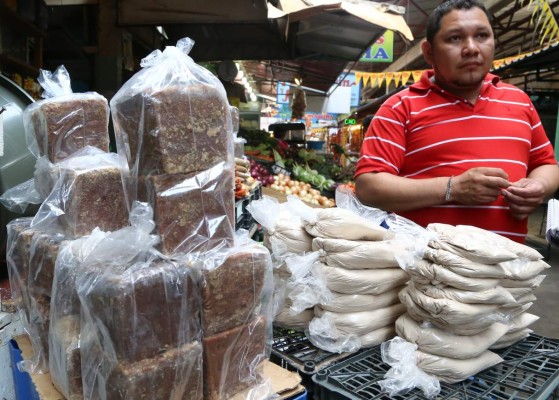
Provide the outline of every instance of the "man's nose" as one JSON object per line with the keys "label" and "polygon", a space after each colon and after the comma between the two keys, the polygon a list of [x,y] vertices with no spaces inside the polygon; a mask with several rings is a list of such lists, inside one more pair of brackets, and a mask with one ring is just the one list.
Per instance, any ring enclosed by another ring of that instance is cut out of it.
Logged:
{"label": "man's nose", "polygon": [[465,39],[463,49],[462,51],[463,55],[466,55],[477,54],[478,51],[479,53],[479,49],[477,41],[473,37],[469,37]]}

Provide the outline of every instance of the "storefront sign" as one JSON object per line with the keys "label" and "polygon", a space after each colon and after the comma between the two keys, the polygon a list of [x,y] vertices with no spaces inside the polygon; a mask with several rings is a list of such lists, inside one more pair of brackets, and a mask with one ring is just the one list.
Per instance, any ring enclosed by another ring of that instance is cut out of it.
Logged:
{"label": "storefront sign", "polygon": [[361,87],[360,82],[356,82],[356,78],[355,73],[352,72],[345,75],[340,76],[337,81],[338,86],[343,87],[347,87],[351,88],[351,92],[350,107],[358,107],[360,100],[360,89]]}
{"label": "storefront sign", "polygon": [[393,40],[394,34],[392,30],[387,30],[365,53],[360,60],[362,62],[393,62]]}
{"label": "storefront sign", "polygon": [[291,95],[290,90],[291,86],[286,82],[278,82],[277,85],[277,100],[276,100],[278,104],[289,104]]}

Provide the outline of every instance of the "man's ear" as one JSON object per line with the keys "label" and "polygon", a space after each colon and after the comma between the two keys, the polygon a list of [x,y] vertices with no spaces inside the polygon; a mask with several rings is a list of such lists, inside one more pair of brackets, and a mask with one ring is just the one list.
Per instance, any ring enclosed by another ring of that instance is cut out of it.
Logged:
{"label": "man's ear", "polygon": [[428,65],[433,65],[433,58],[431,42],[430,44],[425,38],[421,43],[421,49],[425,60]]}

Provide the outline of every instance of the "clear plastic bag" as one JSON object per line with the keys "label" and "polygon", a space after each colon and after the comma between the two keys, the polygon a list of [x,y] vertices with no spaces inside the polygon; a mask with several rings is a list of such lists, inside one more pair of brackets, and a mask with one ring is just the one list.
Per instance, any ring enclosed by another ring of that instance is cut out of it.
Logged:
{"label": "clear plastic bag", "polygon": [[381,388],[391,396],[403,395],[415,388],[421,389],[427,398],[435,398],[440,392],[440,383],[435,377],[427,374],[418,367],[416,355],[417,345],[411,343],[399,337],[395,338],[387,342],[382,343],[381,348],[381,354],[383,361],[391,366],[391,369],[385,374],[384,379],[379,381]]}
{"label": "clear plastic bag", "polygon": [[326,279],[322,271],[321,264],[318,260],[319,256],[318,252],[314,252],[299,256],[295,255],[287,257],[285,261],[291,273],[291,277],[287,281],[287,286],[288,296],[291,302],[290,308],[293,313],[297,314],[302,312],[306,309],[319,304],[327,304],[333,300],[333,295],[327,286]]}
{"label": "clear plastic bag", "polygon": [[178,41],[176,46],[167,46],[164,51],[156,50],[142,60],[142,69],[127,81],[111,99],[110,104],[115,131],[117,149],[123,166],[127,164],[130,174],[123,175],[128,205],[135,200],[148,201],[153,205],[156,229],[162,238],[160,248],[163,253],[168,255],[207,250],[219,245],[232,247],[234,231],[234,157],[232,117],[225,90],[218,78],[206,69],[196,64],[188,54],[195,43],[191,39],[185,38]]}
{"label": "clear plastic bag", "polygon": [[385,211],[372,207],[366,206],[359,201],[352,190],[344,186],[337,186],[335,193],[335,201],[337,207],[349,210],[378,225],[382,225],[387,218],[389,214]]}
{"label": "clear plastic bag", "polygon": [[233,142],[231,114],[225,90],[217,77],[204,68],[196,64],[188,55],[194,43],[190,38],[183,38],[175,46],[167,46],[163,52],[156,50],[142,60],[142,69],[126,82],[110,101],[118,152],[126,157],[134,178],[154,174],[181,174],[205,170],[221,162],[233,163]]}
{"label": "clear plastic bag", "polygon": [[301,254],[311,251],[313,238],[306,231],[303,227],[301,219],[289,212],[288,208],[278,202],[277,199],[264,195],[261,199],[251,202],[247,207],[247,209],[258,223],[264,227],[265,231],[265,237],[264,242],[271,251],[274,257],[278,258],[283,255],[288,254]]}
{"label": "clear plastic bag", "polygon": [[80,149],[89,146],[95,147],[105,152],[109,152],[109,135],[108,131],[109,115],[109,108],[107,99],[96,92],[78,93],[72,93],[69,75],[64,66],[60,66],[54,73],[42,69],[39,82],[45,90],[43,94],[44,99],[27,106],[23,114],[24,125],[28,147],[35,157],[47,156],[49,160],[54,163],[61,161]]}
{"label": "clear plastic bag", "polygon": [[[66,398],[119,398],[134,398],[145,392],[151,398],[170,398],[173,392],[179,396],[187,390],[201,398],[201,346],[199,338],[200,330],[198,322],[199,297],[196,293],[194,277],[190,269],[163,259],[152,249],[158,238],[150,233],[152,215],[147,204],[135,203],[130,226],[110,233],[95,229],[91,235],[68,242],[60,249],[56,262],[51,304],[49,338],[49,363],[53,382]],[[151,385],[154,380],[160,381],[159,385]]]}
{"label": "clear plastic bag", "polygon": [[243,398],[248,399],[257,393],[270,396],[269,380],[264,378],[262,374],[263,362],[268,359],[272,337],[273,306],[272,299],[273,291],[272,264],[269,252],[265,247],[252,241],[236,240],[236,246],[230,249],[221,248],[207,253],[190,253],[185,256],[201,273],[202,323],[204,355],[205,399]]}
{"label": "clear plastic bag", "polygon": [[30,179],[9,189],[0,196],[0,203],[7,209],[12,212],[22,215],[30,204],[40,204],[45,198],[37,191],[34,179]]}
{"label": "clear plastic bag", "polygon": [[30,303],[29,316],[29,323],[25,328],[33,348],[33,355],[18,364],[20,369],[32,373],[43,373],[48,371],[49,354],[48,339],[50,320],[50,307],[55,264],[60,246],[64,246],[65,235],[55,230],[48,231],[36,231],[33,236],[31,244],[29,262],[28,290]]}
{"label": "clear plastic bag", "polygon": [[314,237],[346,239],[347,240],[368,240],[375,241],[388,239],[393,236],[393,233],[373,222],[352,211],[338,207],[323,209],[325,208],[313,208],[305,204],[297,196],[289,195],[287,199],[287,208],[292,214],[300,217],[303,221],[303,226],[310,235]]}
{"label": "clear plastic bag", "polygon": [[7,225],[7,239],[6,256],[7,268],[12,296],[17,310],[25,327],[28,325],[29,318],[30,302],[28,290],[29,272],[29,263],[31,252],[31,244],[35,230],[31,228],[32,217],[22,217],[10,221]]}
{"label": "clear plastic bag", "polygon": [[113,231],[128,225],[128,209],[126,205],[123,190],[119,160],[117,155],[113,153],[105,153],[96,148],[89,146],[80,150],[70,157],[58,164],[60,174],[54,187],[47,199],[42,204],[33,220],[33,227],[43,227],[58,223],[67,235],[74,238],[89,234],[96,226],[105,231]]}
{"label": "clear plastic bag", "polygon": [[316,346],[324,350],[335,353],[356,352],[361,348],[361,344],[357,335],[349,334],[343,334],[337,329],[332,317],[328,314],[325,314],[321,317],[316,317],[309,323],[309,327],[305,331],[307,338]]}

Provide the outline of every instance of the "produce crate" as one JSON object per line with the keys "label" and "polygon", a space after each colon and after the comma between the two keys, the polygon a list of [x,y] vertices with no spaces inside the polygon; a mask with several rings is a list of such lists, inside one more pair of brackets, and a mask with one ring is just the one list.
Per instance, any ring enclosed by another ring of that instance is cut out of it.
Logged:
{"label": "produce crate", "polygon": [[29,373],[20,371],[17,366],[17,363],[23,360],[21,352],[16,341],[12,339],[8,343],[10,353],[15,393],[15,400],[39,400],[40,398],[30,377]]}
{"label": "produce crate", "polygon": [[[449,384],[441,383],[441,392],[436,399],[468,400],[475,399],[501,400],[506,399],[514,400],[527,399],[559,399],[559,340],[547,338],[533,334],[527,338],[507,348],[496,351],[505,361],[457,384]],[[383,379],[390,367],[381,360],[380,346],[376,346],[320,371],[313,376],[315,399],[319,400],[356,399],[418,399],[425,400],[429,399],[417,388],[404,395],[391,397],[382,392],[377,382]]]}
{"label": "produce crate", "polygon": [[305,333],[293,330],[284,329],[274,326],[273,331],[273,339],[271,353],[271,360],[277,364],[287,369],[297,371],[307,375],[311,375],[324,368],[351,355],[351,353],[332,353],[321,349],[313,345],[306,336]]}
{"label": "produce crate", "polygon": [[255,187],[243,198],[235,201],[235,230],[242,229],[246,229],[250,231],[254,225],[255,221],[249,211],[248,213],[247,207],[251,202],[262,198],[262,185],[258,185]]}

